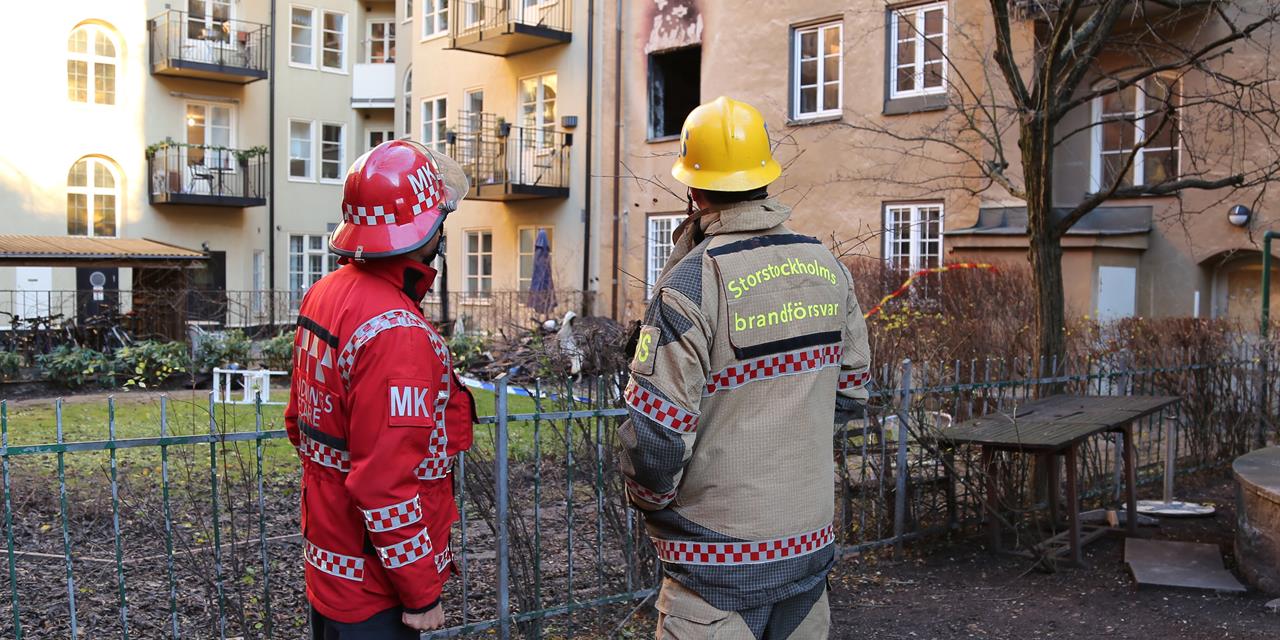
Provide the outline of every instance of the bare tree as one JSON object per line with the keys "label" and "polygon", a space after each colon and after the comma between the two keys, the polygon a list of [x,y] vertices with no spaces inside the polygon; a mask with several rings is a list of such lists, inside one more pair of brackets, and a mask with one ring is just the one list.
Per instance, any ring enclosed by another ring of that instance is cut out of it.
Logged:
{"label": "bare tree", "polygon": [[[1280,171],[1276,146],[1280,107],[1273,93],[1276,77],[1272,45],[1280,15],[1280,3],[1269,0],[988,0],[989,11],[950,20],[946,50],[925,37],[926,59],[944,58],[948,85],[943,112],[918,117],[926,124],[906,128],[901,121],[865,118],[847,122],[857,145],[894,158],[854,177],[920,195],[956,190],[978,197],[1024,201],[1027,209],[1028,259],[1032,267],[1037,301],[1037,352],[1047,358],[1065,355],[1065,316],[1061,237],[1087,214],[1111,199],[1171,195],[1193,190],[1209,191],[1218,203],[1240,195],[1259,200]],[[1076,194],[1054,194],[1056,159],[1061,149],[1091,139],[1100,147],[1089,187]],[[901,177],[907,163],[927,178]],[[1199,212],[1182,206],[1178,216]],[[907,20],[898,29],[914,29]]]}

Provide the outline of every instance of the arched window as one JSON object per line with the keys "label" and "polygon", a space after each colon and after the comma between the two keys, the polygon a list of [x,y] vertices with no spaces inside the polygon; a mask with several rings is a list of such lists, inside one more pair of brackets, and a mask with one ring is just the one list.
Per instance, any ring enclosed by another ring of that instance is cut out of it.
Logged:
{"label": "arched window", "polygon": [[78,26],[72,32],[68,40],[67,81],[68,100],[100,104],[115,104],[116,88],[116,75],[119,51],[114,33],[107,27],[91,23]]}
{"label": "arched window", "polygon": [[411,135],[411,125],[413,117],[411,92],[412,86],[412,69],[406,71],[403,90],[403,137],[407,137]]}
{"label": "arched window", "polygon": [[67,234],[73,236],[114,237],[117,233],[117,215],[120,199],[120,188],[117,170],[113,163],[106,159],[97,157],[85,157],[76,162],[69,172],[67,182]]}

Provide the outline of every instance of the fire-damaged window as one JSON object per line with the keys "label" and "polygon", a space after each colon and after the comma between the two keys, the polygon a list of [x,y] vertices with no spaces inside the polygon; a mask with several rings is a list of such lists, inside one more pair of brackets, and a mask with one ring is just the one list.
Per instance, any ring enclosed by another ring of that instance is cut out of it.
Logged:
{"label": "fire-damaged window", "polygon": [[700,104],[701,56],[701,46],[689,47],[652,53],[648,56],[649,90],[649,139],[679,135],[685,117]]}

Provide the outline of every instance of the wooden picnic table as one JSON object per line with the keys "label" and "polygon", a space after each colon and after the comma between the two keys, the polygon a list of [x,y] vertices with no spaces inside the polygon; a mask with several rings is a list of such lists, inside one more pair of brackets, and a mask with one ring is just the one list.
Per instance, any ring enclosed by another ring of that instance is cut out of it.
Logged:
{"label": "wooden picnic table", "polygon": [[996,452],[1005,451],[1035,454],[1048,465],[1051,521],[1058,524],[1058,455],[1065,458],[1068,529],[1044,541],[1040,546],[1055,558],[1067,553],[1074,564],[1083,565],[1082,546],[1116,529],[1109,527],[1082,527],[1080,521],[1078,465],[1079,448],[1088,438],[1101,433],[1120,433],[1123,438],[1123,455],[1126,490],[1126,531],[1129,536],[1137,533],[1136,477],[1133,426],[1136,421],[1160,412],[1179,401],[1175,396],[1094,396],[1056,395],[1019,405],[1014,412],[999,412],[972,419],[939,432],[938,439],[949,445],[969,444],[981,447],[981,465],[985,474],[986,492],[985,508],[988,512],[988,529],[993,551],[1004,551],[1001,545],[1001,528],[998,515],[999,490],[994,458]]}

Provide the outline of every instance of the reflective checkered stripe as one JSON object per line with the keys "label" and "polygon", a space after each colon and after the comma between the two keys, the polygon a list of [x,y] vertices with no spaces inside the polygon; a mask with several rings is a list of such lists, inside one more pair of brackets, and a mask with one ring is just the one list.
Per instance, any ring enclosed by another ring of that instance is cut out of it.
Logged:
{"label": "reflective checkered stripe", "polygon": [[[347,204],[343,211],[344,220],[352,224],[368,226],[379,225],[390,225],[396,223],[394,206],[359,206]],[[425,171],[427,178],[424,190],[416,193],[416,200],[412,205],[410,209],[411,214],[415,217],[438,206],[444,198],[444,191],[440,179],[430,171]]]}
{"label": "reflective checkered stripe", "polygon": [[821,529],[803,534],[765,541],[729,543],[709,543],[653,539],[659,559],[663,562],[692,565],[731,565],[756,564],[803,556],[821,550],[835,541],[833,527],[829,525]]}
{"label": "reflective checkered stripe", "polygon": [[625,397],[628,406],[658,423],[672,430],[682,433],[692,433],[697,430],[698,416],[691,413],[662,398],[637,384],[633,381],[626,390]]}
{"label": "reflective checkered stripe", "polygon": [[364,580],[364,558],[348,556],[323,549],[313,544],[309,541],[304,540],[304,553],[306,562],[318,570],[330,575],[349,580],[360,582]]}
{"label": "reflective checkered stripe", "polygon": [[371,532],[382,532],[389,531],[415,523],[421,520],[423,515],[419,496],[415,496],[409,500],[396,504],[370,510],[361,510],[364,516],[366,528]]}
{"label": "reflective checkered stripe", "polygon": [[676,490],[661,494],[651,491],[629,478],[625,478],[625,482],[628,492],[634,496],[653,504],[660,505],[665,505],[675,498],[676,494]]}
{"label": "reflective checkered stripe", "polygon": [[719,391],[736,388],[754,381],[816,371],[839,364],[843,351],[842,346],[832,345],[773,355],[734,364],[711,376],[706,386],[704,395],[709,396]]}
{"label": "reflective checkered stripe", "polygon": [[350,453],[345,450],[339,449],[318,441],[310,437],[305,433],[301,432],[299,450],[305,458],[323,466],[329,467],[345,473],[350,471]]}
{"label": "reflective checkered stripe", "polygon": [[415,474],[419,480],[430,480],[442,478],[448,475],[451,471],[453,457],[446,456],[444,457],[437,457],[425,458],[415,470]]}
{"label": "reflective checkered stripe", "polygon": [[355,330],[342,350],[338,358],[338,370],[344,382],[349,382],[351,373],[354,368],[356,357],[361,349],[375,337],[384,331],[398,327],[414,327],[430,332],[428,325],[421,317],[406,309],[394,309],[378,315],[366,321]]}
{"label": "reflective checkered stripe", "polygon": [[418,534],[411,538],[397,544],[385,547],[376,547],[377,553],[383,566],[389,569],[399,568],[431,555],[433,548],[427,529],[424,527]]}
{"label": "reflective checkered stripe", "polygon": [[446,546],[444,550],[437,554],[434,558],[435,565],[438,572],[443,573],[453,560],[453,555],[450,546]]}
{"label": "reflective checkered stripe", "polygon": [[429,437],[428,448],[429,458],[441,458],[446,456],[447,446],[446,415],[448,402],[452,392],[451,363],[450,352],[442,337],[428,324],[426,330],[433,351],[442,364],[441,384],[433,408],[435,425]]}
{"label": "reflective checkered stripe", "polygon": [[861,388],[870,380],[870,368],[864,368],[858,370],[842,371],[839,380],[839,389],[841,390]]}

